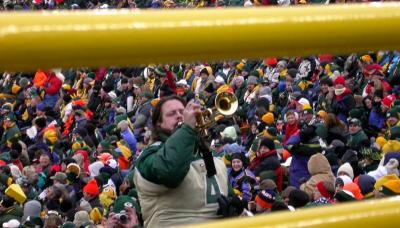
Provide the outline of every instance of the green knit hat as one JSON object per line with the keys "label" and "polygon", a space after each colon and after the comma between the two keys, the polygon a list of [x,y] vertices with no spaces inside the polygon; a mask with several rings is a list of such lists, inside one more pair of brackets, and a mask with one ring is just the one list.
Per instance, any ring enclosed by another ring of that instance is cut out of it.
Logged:
{"label": "green knit hat", "polygon": [[354,108],[355,109],[351,109],[349,113],[350,117],[352,118],[361,119],[363,115],[363,113],[364,113],[362,109]]}
{"label": "green knit hat", "polygon": [[124,195],[120,196],[115,200],[113,210],[114,213],[119,213],[127,207],[133,207],[135,208],[137,213],[141,213],[141,211],[138,203],[136,199],[135,198]]}
{"label": "green knit hat", "polygon": [[340,191],[335,194],[335,199],[340,202],[348,202],[355,201],[355,197],[353,196],[351,192],[344,190],[342,191]]}
{"label": "green knit hat", "polygon": [[100,144],[104,151],[104,149],[110,149],[111,147],[110,146],[110,142],[108,140],[104,140],[100,142]]}
{"label": "green knit hat", "polygon": [[122,114],[115,116],[114,122],[117,126],[118,124],[118,123],[124,120],[127,120],[128,118],[127,114]]}

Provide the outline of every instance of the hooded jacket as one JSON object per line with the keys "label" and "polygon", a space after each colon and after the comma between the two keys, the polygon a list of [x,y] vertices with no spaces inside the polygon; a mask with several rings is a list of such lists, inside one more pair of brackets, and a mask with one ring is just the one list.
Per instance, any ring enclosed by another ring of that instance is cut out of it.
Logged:
{"label": "hooded jacket", "polygon": [[311,176],[311,178],[305,183],[300,186],[300,189],[308,193],[311,198],[312,200],[313,198],[316,190],[316,186],[319,182],[323,181],[330,182],[334,183],[335,178],[331,170],[330,164],[329,163],[325,156],[320,153],[316,153],[318,154],[313,155],[308,162],[308,170]]}

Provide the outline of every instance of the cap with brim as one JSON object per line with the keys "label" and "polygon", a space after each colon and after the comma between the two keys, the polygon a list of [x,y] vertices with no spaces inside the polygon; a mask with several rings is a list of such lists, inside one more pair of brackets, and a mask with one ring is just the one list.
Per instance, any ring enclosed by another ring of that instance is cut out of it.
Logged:
{"label": "cap with brim", "polygon": [[50,177],[50,179],[59,181],[60,182],[65,182],[67,180],[67,176],[66,174],[61,172],[57,172],[54,176]]}

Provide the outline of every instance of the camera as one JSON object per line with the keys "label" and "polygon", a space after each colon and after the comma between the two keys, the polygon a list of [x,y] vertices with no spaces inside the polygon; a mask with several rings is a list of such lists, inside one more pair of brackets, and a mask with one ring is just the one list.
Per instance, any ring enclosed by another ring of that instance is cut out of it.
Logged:
{"label": "camera", "polygon": [[120,213],[116,214],[117,219],[118,219],[120,224],[127,224],[128,222],[128,216],[125,210],[122,210]]}

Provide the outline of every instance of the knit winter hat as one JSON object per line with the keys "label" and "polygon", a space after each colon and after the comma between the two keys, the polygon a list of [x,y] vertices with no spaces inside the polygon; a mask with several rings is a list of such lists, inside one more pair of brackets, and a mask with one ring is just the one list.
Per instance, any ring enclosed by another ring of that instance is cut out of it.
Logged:
{"label": "knit winter hat", "polygon": [[99,188],[95,179],[90,180],[85,186],[84,185],[83,192],[85,192],[93,196],[97,196],[99,193]]}
{"label": "knit winter hat", "polygon": [[265,124],[269,125],[273,123],[274,123],[274,117],[273,113],[269,112],[267,113],[262,116],[262,120]]}
{"label": "knit winter hat", "polygon": [[249,76],[247,79],[247,85],[256,85],[258,82],[258,78],[255,76]]}
{"label": "knit winter hat", "polygon": [[335,199],[340,202],[345,202],[354,201],[355,199],[354,195],[349,191],[345,190],[341,191],[340,191],[335,194]]}
{"label": "knit winter hat", "polygon": [[276,199],[276,195],[277,195],[275,191],[268,189],[264,189],[266,190],[263,190],[259,193],[257,195],[255,199],[256,203],[260,206],[265,209],[269,209],[272,207],[273,201],[274,203]]}
{"label": "knit winter hat", "polygon": [[340,85],[338,84],[345,86],[345,78],[341,76],[340,76],[336,78],[333,83],[334,87],[336,85]]}
{"label": "knit winter hat", "polygon": [[135,208],[137,213],[140,213],[140,208],[135,198],[124,195],[120,196],[115,200],[113,210],[114,213],[119,213],[123,210],[125,210],[125,207],[130,207]]}
{"label": "knit winter hat", "polygon": [[230,127],[226,127],[222,133],[221,131],[221,136],[225,138],[229,138],[233,140],[236,140],[237,138],[236,128],[233,126],[228,126]]}
{"label": "knit winter hat", "polygon": [[82,225],[87,223],[91,221],[90,220],[88,212],[84,211],[79,211],[75,214],[73,223],[78,227],[81,227]]}
{"label": "knit winter hat", "polygon": [[374,189],[378,191],[380,190],[383,185],[384,184],[388,181],[393,180],[399,180],[399,177],[395,174],[392,174],[384,176],[377,180],[374,186]]}
{"label": "knit winter hat", "polygon": [[400,195],[400,180],[390,180],[383,184],[380,190],[380,192],[388,196],[391,196]]}
{"label": "knit winter hat", "polygon": [[351,183],[353,182],[351,178],[347,175],[341,175],[336,178],[336,182],[335,183],[339,182],[339,181],[343,183],[343,185],[350,183]]}
{"label": "knit winter hat", "polygon": [[346,184],[343,186],[343,190],[346,190],[352,193],[353,194],[355,199],[358,200],[362,200],[364,197],[358,185],[354,183],[348,183],[350,184]]}
{"label": "knit winter hat", "polygon": [[343,172],[347,174],[351,179],[352,181],[354,178],[354,174],[353,169],[350,164],[346,162],[347,163],[345,163],[339,167],[338,172],[337,170],[337,174],[338,176],[340,172]]}
{"label": "knit winter hat", "polygon": [[264,179],[266,180],[262,180],[260,184],[260,189],[263,190],[275,190],[276,192],[277,187],[276,183],[273,180],[269,179]]}
{"label": "knit winter hat", "polygon": [[360,175],[358,178],[358,184],[360,188],[361,192],[363,195],[367,195],[368,193],[373,192],[374,188],[374,184],[376,183],[376,180],[372,177],[368,175]]}
{"label": "knit winter hat", "polygon": [[269,138],[263,138],[260,143],[259,148],[261,148],[263,146],[267,147],[270,150],[275,150],[275,144],[273,140]]}
{"label": "knit winter hat", "polygon": [[242,164],[244,162],[244,158],[242,154],[243,153],[233,153],[231,156],[231,161],[235,160],[233,159],[237,159],[241,161],[242,161]]}

